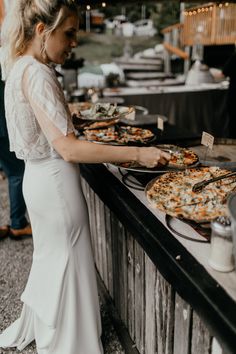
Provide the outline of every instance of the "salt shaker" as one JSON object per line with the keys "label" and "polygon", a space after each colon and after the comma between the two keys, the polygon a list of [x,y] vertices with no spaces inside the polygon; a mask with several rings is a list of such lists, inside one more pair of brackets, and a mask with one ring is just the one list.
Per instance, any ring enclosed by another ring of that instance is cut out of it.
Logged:
{"label": "salt shaker", "polygon": [[211,252],[209,261],[209,265],[214,269],[218,271],[225,272],[229,272],[234,269],[233,246],[232,242],[232,238],[231,223],[229,217],[222,216],[217,218],[211,222],[211,231],[212,229],[211,238]]}

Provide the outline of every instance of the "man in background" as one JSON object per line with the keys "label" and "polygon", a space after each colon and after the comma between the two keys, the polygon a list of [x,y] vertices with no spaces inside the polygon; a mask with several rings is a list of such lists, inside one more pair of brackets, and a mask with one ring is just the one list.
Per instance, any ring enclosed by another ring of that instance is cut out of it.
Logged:
{"label": "man in background", "polygon": [[[11,225],[1,225],[1,219],[0,222],[0,239],[4,238],[9,235],[11,238],[18,239],[22,238],[22,236],[30,236],[32,232],[31,228],[26,218],[26,207],[23,196],[22,189],[22,185],[24,169],[24,162],[16,158],[15,153],[9,151],[9,141],[5,117],[4,98],[4,82],[0,79],[0,165],[8,179],[10,207],[10,215]],[[0,0],[0,27],[2,23],[8,3],[7,1]],[[1,71],[0,73],[0,77],[1,79]]]}
{"label": "man in background", "polygon": [[26,207],[23,196],[22,190],[22,186],[24,170],[24,162],[16,158],[15,153],[9,151],[9,142],[7,129],[6,124],[5,116],[4,99],[4,82],[0,79],[0,159],[1,167],[8,179],[9,194],[10,206],[10,215],[11,225],[0,225],[0,239],[5,237],[8,235],[12,238],[19,239],[23,236],[28,236],[32,234],[31,228],[26,217]]}

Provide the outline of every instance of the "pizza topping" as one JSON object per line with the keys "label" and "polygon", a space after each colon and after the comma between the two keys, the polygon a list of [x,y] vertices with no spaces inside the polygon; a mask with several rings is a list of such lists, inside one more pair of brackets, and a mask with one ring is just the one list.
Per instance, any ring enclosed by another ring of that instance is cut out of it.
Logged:
{"label": "pizza topping", "polygon": [[[188,167],[197,163],[198,161],[198,156],[192,151],[191,150],[178,147],[174,147],[178,149],[179,150],[163,150],[169,152],[171,156],[171,157],[167,164],[168,167],[175,168],[183,168]],[[145,169],[137,162],[130,161],[132,162],[127,162],[119,164],[120,167],[127,168],[138,168]],[[161,149],[161,144],[157,147]],[[141,128],[136,128],[139,129]]]}
{"label": "pizza topping", "polygon": [[127,127],[122,126],[120,127],[114,127],[114,126],[107,129],[87,130],[84,131],[84,134],[87,140],[103,142],[112,141],[116,142],[120,144],[125,144],[131,142],[138,142],[143,143],[147,141],[153,137],[154,135],[150,130],[139,128],[127,126]]}

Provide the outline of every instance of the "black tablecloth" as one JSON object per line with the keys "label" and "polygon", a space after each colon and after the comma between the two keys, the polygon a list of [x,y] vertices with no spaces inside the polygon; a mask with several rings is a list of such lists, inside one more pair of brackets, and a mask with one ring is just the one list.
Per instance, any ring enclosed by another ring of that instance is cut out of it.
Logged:
{"label": "black tablecloth", "polygon": [[151,93],[149,94],[121,95],[125,100],[125,104],[130,105],[140,105],[146,107],[151,114],[161,114],[167,116],[169,123],[178,127],[181,129],[184,128],[196,134],[200,134],[205,131],[217,137],[228,137],[228,118],[226,102],[227,89],[210,89],[212,90],[192,91],[170,92]]}

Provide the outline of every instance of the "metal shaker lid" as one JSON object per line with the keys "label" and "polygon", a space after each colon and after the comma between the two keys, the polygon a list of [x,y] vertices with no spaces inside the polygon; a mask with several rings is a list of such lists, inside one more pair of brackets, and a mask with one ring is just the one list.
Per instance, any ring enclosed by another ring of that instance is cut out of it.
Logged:
{"label": "metal shaker lid", "polygon": [[219,217],[218,217],[211,222],[211,226],[212,230],[216,232],[217,234],[222,236],[223,237],[231,237],[232,233],[231,228],[231,222],[229,217],[225,216],[221,216]]}

